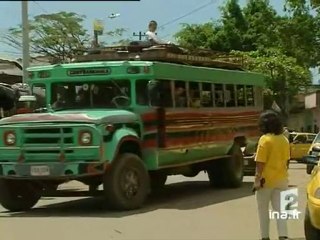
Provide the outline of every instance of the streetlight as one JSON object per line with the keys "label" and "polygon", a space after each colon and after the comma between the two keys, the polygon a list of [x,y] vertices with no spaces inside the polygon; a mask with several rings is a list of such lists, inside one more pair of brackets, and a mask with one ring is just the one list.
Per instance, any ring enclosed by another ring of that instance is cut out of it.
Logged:
{"label": "streetlight", "polygon": [[[103,20],[95,19],[93,24],[94,26],[94,46],[97,47],[99,46],[98,37],[99,36],[103,35],[104,27],[104,25]],[[108,18],[113,19],[118,17],[121,15],[118,13],[113,13],[109,15]]]}

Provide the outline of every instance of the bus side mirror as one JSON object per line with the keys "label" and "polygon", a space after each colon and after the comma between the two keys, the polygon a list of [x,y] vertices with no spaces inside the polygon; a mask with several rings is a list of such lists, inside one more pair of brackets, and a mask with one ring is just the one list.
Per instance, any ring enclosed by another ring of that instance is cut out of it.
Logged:
{"label": "bus side mirror", "polygon": [[150,80],[147,85],[147,87],[149,103],[152,106],[158,106],[158,107],[162,105],[163,101],[161,101],[161,93],[162,91],[161,82],[154,80]]}

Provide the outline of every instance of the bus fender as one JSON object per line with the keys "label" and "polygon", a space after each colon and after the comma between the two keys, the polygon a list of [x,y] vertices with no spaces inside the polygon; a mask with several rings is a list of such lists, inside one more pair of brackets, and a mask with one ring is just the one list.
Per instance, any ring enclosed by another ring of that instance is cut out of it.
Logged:
{"label": "bus fender", "polygon": [[112,137],[110,141],[106,144],[106,157],[112,162],[123,149],[126,143],[127,144],[131,144],[131,147],[127,150],[130,152],[136,154],[141,157],[141,142],[138,135],[134,130],[126,128],[127,129],[119,129],[114,132]]}

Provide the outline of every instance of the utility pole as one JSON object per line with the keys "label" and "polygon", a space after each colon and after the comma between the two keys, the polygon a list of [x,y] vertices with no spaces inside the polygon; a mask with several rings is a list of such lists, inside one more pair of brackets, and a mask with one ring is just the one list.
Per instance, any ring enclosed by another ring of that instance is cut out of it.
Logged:
{"label": "utility pole", "polygon": [[141,32],[140,30],[139,33],[140,34],[136,34],[134,31],[133,36],[135,37],[139,37],[139,41],[141,41],[143,36],[144,38],[146,35],[146,34]]}
{"label": "utility pole", "polygon": [[29,50],[29,31],[28,12],[28,1],[21,1],[22,17],[22,26],[23,36],[22,40],[23,50],[22,58],[23,64],[23,83],[25,83],[28,77],[28,74],[27,69],[29,66],[30,59]]}

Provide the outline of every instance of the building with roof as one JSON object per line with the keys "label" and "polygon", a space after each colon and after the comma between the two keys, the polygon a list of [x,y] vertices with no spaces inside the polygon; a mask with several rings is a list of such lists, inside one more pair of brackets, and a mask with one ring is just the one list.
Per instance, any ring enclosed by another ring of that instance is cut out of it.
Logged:
{"label": "building with roof", "polygon": [[[0,55],[0,82],[3,83],[10,84],[21,83],[22,81],[23,74],[22,67],[22,59],[20,58],[16,59],[9,57]],[[40,56],[36,56],[38,57],[31,58],[30,66],[37,66],[46,65],[50,64],[50,60],[48,57]]]}
{"label": "building with roof", "polygon": [[318,133],[320,128],[320,85],[313,85],[304,93],[297,95],[291,109],[293,110],[290,114],[288,121],[288,127],[297,131],[306,132],[311,132]]}
{"label": "building with roof", "polygon": [[16,59],[15,59],[8,57],[0,56],[0,81],[1,83],[12,84],[22,82],[22,64]]}

